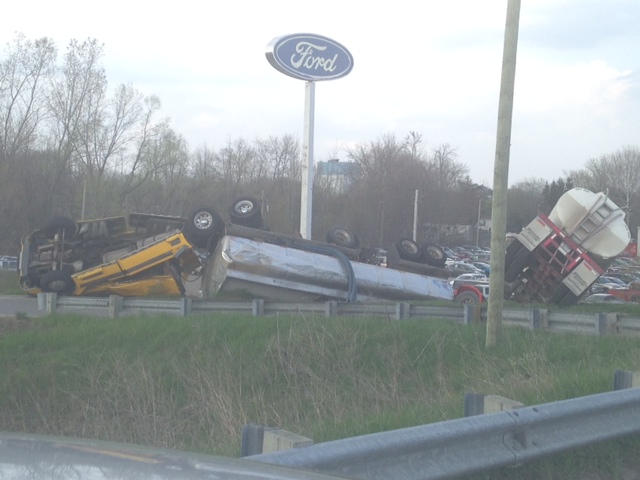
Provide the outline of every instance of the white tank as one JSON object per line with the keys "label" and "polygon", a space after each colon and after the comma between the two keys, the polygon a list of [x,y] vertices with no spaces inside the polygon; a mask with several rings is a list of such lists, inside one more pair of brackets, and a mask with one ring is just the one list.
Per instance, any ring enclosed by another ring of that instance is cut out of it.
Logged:
{"label": "white tank", "polygon": [[614,257],[625,249],[631,238],[629,230],[625,220],[625,213],[603,192],[595,193],[583,188],[574,188],[562,195],[549,215],[549,219],[556,225],[562,229],[577,243],[587,251],[606,258]]}

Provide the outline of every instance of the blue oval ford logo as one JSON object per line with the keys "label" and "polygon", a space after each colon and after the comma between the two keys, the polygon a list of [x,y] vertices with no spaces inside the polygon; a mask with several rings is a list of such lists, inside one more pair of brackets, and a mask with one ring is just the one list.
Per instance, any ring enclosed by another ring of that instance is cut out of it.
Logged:
{"label": "blue oval ford logo", "polygon": [[353,67],[353,58],[349,51],[342,45],[326,37],[312,34],[292,34],[274,38],[267,46],[266,56],[271,65],[280,72],[297,79],[312,81],[337,79],[347,75]]}

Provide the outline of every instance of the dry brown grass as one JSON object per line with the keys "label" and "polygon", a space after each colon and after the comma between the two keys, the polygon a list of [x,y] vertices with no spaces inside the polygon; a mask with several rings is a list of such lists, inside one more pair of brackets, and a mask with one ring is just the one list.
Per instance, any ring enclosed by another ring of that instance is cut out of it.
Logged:
{"label": "dry brown grass", "polygon": [[503,395],[530,405],[610,390],[614,369],[640,369],[639,339],[557,335],[513,329],[507,330],[498,349],[486,351],[482,326],[466,327],[439,320],[391,322],[375,318],[329,319],[299,315],[256,319],[227,316],[181,319],[144,317],[113,320],[68,317],[34,320],[36,329],[13,331],[0,338],[0,430],[94,438],[237,456],[243,425],[250,423],[285,428],[318,442],[461,417],[465,392]]}

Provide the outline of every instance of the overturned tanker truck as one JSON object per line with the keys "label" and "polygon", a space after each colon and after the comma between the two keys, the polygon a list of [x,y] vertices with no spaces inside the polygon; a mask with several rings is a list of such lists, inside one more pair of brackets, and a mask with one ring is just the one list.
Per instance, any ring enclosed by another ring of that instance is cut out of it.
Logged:
{"label": "overturned tanker truck", "polygon": [[548,216],[540,214],[516,236],[507,248],[505,262],[505,299],[525,303],[548,303],[565,306],[576,303],[580,296],[585,293],[610,264],[611,260],[626,248],[630,240],[630,233],[625,221],[625,214],[603,191],[597,194],[582,188],[574,188],[564,193]]}
{"label": "overturned tanker truck", "polygon": [[392,268],[359,261],[360,250],[343,245],[329,244],[296,238],[230,225],[225,236],[219,241],[205,268],[202,283],[204,296],[211,297],[223,292],[246,291],[261,298],[290,301],[315,301],[325,299],[334,299],[349,302],[365,302],[379,300],[431,300],[436,299],[453,300],[453,290],[448,281],[449,272],[445,269],[416,264],[413,270]]}
{"label": "overturned tanker truck", "polygon": [[123,216],[76,222],[67,217],[56,217],[44,226],[23,235],[19,266],[19,282],[22,289],[31,294],[50,292],[62,295],[109,295],[132,296],[182,295],[210,299],[224,292],[244,291],[255,297],[274,300],[308,301],[332,299],[350,302],[377,300],[454,299],[446,268],[436,268],[415,272],[389,268],[360,261],[359,240],[344,229],[335,229],[327,234],[327,244],[266,231],[259,213],[259,202],[250,196],[234,201],[226,223],[212,207],[195,208],[186,218],[137,213]]}
{"label": "overturned tanker truck", "polygon": [[[63,216],[23,236],[19,265],[20,285],[27,293],[54,292],[63,295],[120,295],[124,296],[177,295],[200,296],[208,300],[224,292],[244,291],[257,298],[288,301],[310,301],[333,299],[349,302],[383,300],[453,300],[457,293],[448,281],[456,272],[444,267],[446,256],[440,247],[432,245],[419,246],[408,239],[402,239],[389,248],[385,267],[365,261],[357,237],[342,228],[327,233],[327,243],[308,240],[271,232],[263,228],[259,201],[247,196],[233,203],[226,223],[212,207],[195,208],[187,218],[142,214],[77,222]],[[549,303],[564,306],[573,304],[595,282],[613,258],[624,250],[631,240],[624,213],[605,193],[576,188],[565,193],[548,216],[540,214],[516,236],[506,249],[504,298],[522,303]],[[489,291],[466,285],[481,301]],[[466,292],[465,299],[474,297]]]}

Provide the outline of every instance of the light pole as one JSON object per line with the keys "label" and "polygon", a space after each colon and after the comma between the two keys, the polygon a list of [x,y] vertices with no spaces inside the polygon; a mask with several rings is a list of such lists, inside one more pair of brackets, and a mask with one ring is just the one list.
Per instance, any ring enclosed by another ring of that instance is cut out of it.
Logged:
{"label": "light pole", "polygon": [[487,195],[485,196],[481,196],[478,201],[478,213],[477,222],[476,237],[476,241],[475,245],[479,247],[480,227],[481,218],[482,210],[482,204],[484,200],[489,200],[493,197],[491,195]]}
{"label": "light pole", "polygon": [[480,226],[481,214],[482,198],[480,198],[478,204],[478,215],[477,219],[476,238],[476,242],[475,244],[477,248],[479,246]]}

